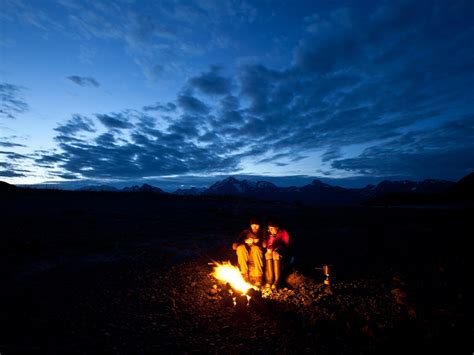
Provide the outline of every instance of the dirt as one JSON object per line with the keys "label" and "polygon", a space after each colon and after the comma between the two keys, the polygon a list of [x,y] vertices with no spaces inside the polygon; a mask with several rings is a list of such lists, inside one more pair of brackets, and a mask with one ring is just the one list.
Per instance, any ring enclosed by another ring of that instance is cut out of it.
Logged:
{"label": "dirt", "polygon": [[[2,207],[2,276],[0,352],[4,354],[19,353],[240,353],[397,354],[411,350],[429,353],[457,353],[472,351],[473,326],[468,324],[468,282],[463,273],[470,265],[468,255],[468,236],[471,232],[470,211],[353,208],[307,209],[303,207],[234,199],[180,199],[129,195],[124,202],[115,194],[77,194],[73,195],[29,194],[14,196],[7,207]],[[229,245],[253,213],[265,218],[275,214],[284,220],[293,242],[296,263],[286,265],[284,281],[276,292],[265,291],[254,293],[248,305],[234,306],[227,287],[211,277],[213,261],[237,260]],[[324,275],[315,268],[330,263],[332,271],[330,288],[323,284]]]}

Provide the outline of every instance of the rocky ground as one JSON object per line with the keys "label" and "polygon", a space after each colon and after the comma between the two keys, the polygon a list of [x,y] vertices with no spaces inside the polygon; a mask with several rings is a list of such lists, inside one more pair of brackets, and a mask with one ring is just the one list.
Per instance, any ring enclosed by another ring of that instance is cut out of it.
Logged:
{"label": "rocky ground", "polygon": [[[175,202],[152,201],[156,209],[137,209],[129,204],[120,211],[106,212],[105,207],[65,214],[55,206],[50,210],[4,209],[1,215],[10,217],[2,221],[7,239],[2,239],[2,291],[0,295],[0,354],[27,353],[68,354],[75,353],[247,353],[398,354],[412,350],[425,353],[472,353],[473,326],[469,322],[468,283],[466,277],[468,251],[465,230],[470,224],[469,211],[423,211],[414,217],[412,211],[394,210],[318,210],[308,211],[300,207],[263,204],[239,201]],[[286,269],[284,284],[277,292],[254,292],[248,305],[234,304],[228,286],[212,278],[213,261],[237,261],[229,245],[252,211],[266,216],[276,210],[286,216],[291,234],[300,250],[295,250],[298,262]],[[334,264],[331,288],[325,287],[321,272],[313,268],[329,261]],[[449,242],[439,238],[451,230]],[[105,234],[106,226],[115,226],[113,233]],[[15,244],[5,243],[15,237]],[[185,212],[189,218],[182,222]],[[156,235],[157,228],[164,233]]]}
{"label": "rocky ground", "polygon": [[234,305],[227,286],[212,278],[212,259],[233,259],[227,248],[218,248],[208,255],[167,267],[150,260],[132,264],[99,264],[78,273],[58,272],[45,278],[38,277],[33,284],[21,285],[25,288],[15,295],[14,306],[8,310],[8,317],[1,322],[9,325],[1,344],[2,353],[167,353],[284,353],[361,354],[398,353],[407,349],[429,350],[433,353],[462,348],[460,343],[452,345],[450,341],[460,341],[464,317],[458,305],[452,305],[451,309],[441,309],[436,323],[430,322],[418,307],[408,285],[400,275],[383,278],[364,278],[335,282],[329,288],[321,282],[292,269],[287,272],[286,281],[278,291],[253,292],[248,306]]}

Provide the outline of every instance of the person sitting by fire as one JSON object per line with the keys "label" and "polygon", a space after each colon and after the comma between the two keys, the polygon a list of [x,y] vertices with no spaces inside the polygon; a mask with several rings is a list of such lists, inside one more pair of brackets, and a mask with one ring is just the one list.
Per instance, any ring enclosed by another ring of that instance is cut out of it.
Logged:
{"label": "person sitting by fire", "polygon": [[263,241],[263,247],[267,249],[265,255],[266,262],[265,273],[266,283],[265,287],[270,288],[273,290],[277,289],[281,273],[281,260],[284,253],[288,250],[289,246],[290,237],[286,230],[280,228],[278,223],[274,220],[270,220],[268,223],[268,234],[267,239]]}
{"label": "person sitting by fire", "polygon": [[251,281],[256,287],[261,287],[262,283],[263,269],[263,256],[262,245],[264,237],[260,225],[260,221],[256,218],[250,218],[250,227],[242,231],[239,235],[235,243],[233,243],[232,247],[236,252],[239,266],[241,273],[246,281]]}

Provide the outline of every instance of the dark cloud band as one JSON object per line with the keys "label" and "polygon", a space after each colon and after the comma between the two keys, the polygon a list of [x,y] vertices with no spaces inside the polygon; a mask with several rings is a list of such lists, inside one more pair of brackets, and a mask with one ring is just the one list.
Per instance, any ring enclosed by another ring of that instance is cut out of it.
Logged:
{"label": "dark cloud band", "polygon": [[94,87],[96,88],[100,86],[99,82],[95,79],[91,77],[83,77],[75,75],[71,76],[68,76],[67,79],[80,86],[85,87]]}

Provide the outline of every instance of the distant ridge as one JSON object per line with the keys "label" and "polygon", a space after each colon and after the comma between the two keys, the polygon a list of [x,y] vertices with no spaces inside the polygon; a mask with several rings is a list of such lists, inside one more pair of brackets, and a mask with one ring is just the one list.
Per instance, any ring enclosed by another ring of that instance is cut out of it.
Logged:
{"label": "distant ridge", "polygon": [[14,185],[1,181],[0,182],[0,191],[9,191],[17,189],[18,188]]}
{"label": "distant ridge", "polygon": [[455,184],[452,181],[429,179],[419,182],[406,180],[400,181],[392,181],[386,180],[376,185],[367,185],[366,187],[358,189],[351,189],[330,185],[322,182],[316,179],[312,183],[299,187],[279,187],[269,182],[263,181],[254,182],[247,180],[239,180],[233,177],[229,177],[215,183],[201,193],[203,195],[237,196],[248,197],[266,200],[279,200],[294,203],[301,203],[307,205],[319,205],[323,206],[334,205],[357,205],[372,200],[376,201],[377,198],[395,193],[424,194],[434,194],[446,191]]}
{"label": "distant ridge", "polygon": [[474,171],[461,179],[447,191],[447,194],[460,198],[468,199],[472,201],[474,200]]}
{"label": "distant ridge", "polygon": [[157,187],[147,184],[142,184],[141,186],[137,185],[136,185],[129,187],[125,187],[121,190],[124,192],[148,192],[159,193],[161,194],[166,193],[163,190]]}
{"label": "distant ridge", "polygon": [[207,188],[201,188],[191,187],[193,188],[185,189],[177,189],[177,190],[172,193],[174,194],[184,196],[197,196],[203,193],[206,189]]}
{"label": "distant ridge", "polygon": [[120,191],[116,188],[111,186],[105,185],[88,185],[90,186],[85,186],[78,189],[78,191]]}
{"label": "distant ridge", "polygon": [[[465,176],[456,183],[444,180],[428,179],[421,181],[413,181],[407,180],[395,181],[385,180],[376,185],[368,185],[363,188],[346,188],[330,185],[316,179],[309,184],[302,186],[280,187],[270,182],[262,181],[240,180],[234,177],[230,176],[213,184],[207,188],[200,188],[178,189],[172,193],[181,196],[229,196],[251,198],[269,201],[280,201],[288,203],[294,203],[312,206],[355,206],[363,204],[368,205],[407,205],[472,203],[474,199],[474,172]],[[101,191],[133,193],[137,192],[142,193],[168,194],[160,188],[147,184],[125,187],[121,189],[106,185],[93,185],[81,187],[78,191],[88,191],[92,192]],[[23,188],[0,181],[0,192],[9,191],[23,191]]]}
{"label": "distant ridge", "polygon": [[470,173],[455,183],[451,183],[446,181],[439,181],[439,187],[434,186],[433,180],[424,180],[424,189],[420,189],[417,191],[394,191],[386,194],[382,194],[374,197],[366,202],[370,205],[428,205],[460,203],[465,203],[470,204],[474,203],[474,173]]}
{"label": "distant ridge", "polygon": [[116,188],[108,185],[92,185],[81,187],[76,191],[101,191],[124,192],[143,192],[162,193],[166,193],[162,189],[148,184],[143,184],[141,185],[134,185],[129,187],[125,187],[121,189]]}
{"label": "distant ridge", "polygon": [[437,193],[445,191],[455,184],[454,182],[443,180],[428,179],[419,182],[407,180],[395,181],[384,180],[377,185],[368,185],[364,188],[360,189],[360,193],[367,197],[372,198],[389,194],[394,193]]}

